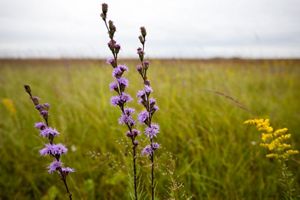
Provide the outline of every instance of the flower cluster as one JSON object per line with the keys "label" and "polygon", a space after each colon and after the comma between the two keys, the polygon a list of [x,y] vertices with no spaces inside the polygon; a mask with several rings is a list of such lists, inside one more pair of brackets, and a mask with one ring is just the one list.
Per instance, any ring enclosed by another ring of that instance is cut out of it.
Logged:
{"label": "flower cluster", "polygon": [[125,135],[131,138],[132,144],[136,146],[139,143],[135,139],[139,132],[139,131],[133,129],[135,122],[132,116],[134,112],[134,109],[125,107],[126,103],[132,101],[132,97],[129,94],[125,93],[125,89],[129,86],[129,81],[125,78],[123,76],[126,71],[128,71],[128,67],[122,64],[118,64],[118,55],[121,48],[120,44],[117,44],[114,38],[114,35],[116,31],[116,28],[113,22],[110,19],[107,24],[107,19],[108,5],[104,3],[102,6],[102,11],[101,16],[106,26],[109,36],[110,40],[108,43],[109,48],[112,53],[113,57],[107,59],[107,63],[113,67],[112,76],[116,80],[109,84],[110,90],[117,92],[116,96],[111,97],[111,105],[119,107],[122,113],[119,119],[119,123],[127,126],[130,132]]}
{"label": "flower cluster", "polygon": [[111,91],[115,91],[118,95],[111,97],[111,104],[120,108],[121,112],[121,115],[119,119],[119,123],[127,126],[128,130],[126,136],[131,139],[132,147],[133,165],[134,187],[134,191],[135,199],[138,200],[137,191],[137,186],[136,163],[136,150],[138,143],[136,139],[140,132],[136,129],[134,129],[135,121],[132,116],[135,110],[126,106],[126,103],[132,101],[132,97],[128,94],[125,91],[129,84],[129,81],[125,78],[123,76],[126,71],[128,71],[128,67],[126,65],[118,64],[118,55],[121,48],[120,44],[118,44],[114,38],[114,35],[116,31],[116,27],[112,21],[110,20],[107,22],[108,5],[104,3],[102,6],[102,10],[101,17],[105,25],[108,32],[109,38],[108,46],[111,52],[113,57],[107,59],[107,63],[113,67],[112,76],[116,80],[110,83],[109,87]]}
{"label": "flower cluster", "polygon": [[259,144],[270,152],[265,156],[269,158],[274,158],[280,160],[284,160],[288,159],[291,155],[300,153],[299,152],[299,151],[292,148],[291,144],[289,144],[287,140],[291,138],[291,134],[288,133],[288,129],[286,128],[279,129],[275,130],[271,127],[269,119],[251,119],[244,122],[244,124],[246,124],[255,125],[258,130],[262,132],[261,137],[261,141],[263,141]]}
{"label": "flower cluster", "polygon": [[53,162],[48,166],[48,172],[51,173],[57,171],[60,175],[64,183],[70,199],[72,199],[72,195],[69,190],[67,186],[66,178],[69,173],[74,172],[74,169],[67,167],[63,167],[63,163],[60,160],[60,159],[62,155],[67,153],[68,149],[62,144],[54,144],[54,138],[59,135],[59,133],[56,129],[49,127],[49,123],[48,122],[50,105],[48,103],[40,104],[39,99],[38,97],[34,96],[32,96],[31,89],[29,85],[25,85],[25,90],[29,95],[35,107],[39,112],[45,122],[39,122],[35,123],[35,128],[36,128],[40,131],[40,135],[43,137],[48,138],[49,143],[45,144],[44,148],[40,150],[40,155],[44,156],[48,155],[54,158]]}
{"label": "flower cluster", "polygon": [[155,112],[159,109],[154,98],[150,98],[150,96],[153,91],[152,87],[150,86],[150,82],[147,78],[147,71],[149,68],[150,62],[144,60],[145,54],[144,50],[146,38],[147,33],[145,27],[140,27],[141,34],[139,37],[140,43],[143,45],[137,49],[137,53],[139,57],[140,61],[140,65],[139,63],[136,68],[140,75],[143,80],[144,86],[143,90],[141,90],[137,92],[138,102],[143,105],[145,109],[139,113],[138,118],[139,122],[146,125],[148,127],[146,127],[144,132],[146,136],[150,139],[150,145],[148,145],[142,150],[142,154],[144,155],[153,156],[154,151],[159,148],[159,144],[153,142],[153,138],[156,137],[159,132],[159,125],[157,124],[153,124],[152,122],[152,118]]}

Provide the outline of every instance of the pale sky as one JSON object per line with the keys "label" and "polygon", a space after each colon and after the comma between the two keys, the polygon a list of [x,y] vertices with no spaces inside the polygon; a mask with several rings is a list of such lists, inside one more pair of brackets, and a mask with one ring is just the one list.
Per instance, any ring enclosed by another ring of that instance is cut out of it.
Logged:
{"label": "pale sky", "polygon": [[[300,57],[300,0],[105,0],[109,5],[108,18],[113,20],[117,26],[116,39],[121,45],[122,49],[120,53],[120,57],[136,57],[136,49],[138,45],[139,26],[144,25],[147,29],[148,34],[146,52],[148,57],[161,57],[176,58],[242,57],[259,58]],[[110,55],[107,45],[108,37],[103,22],[100,18],[101,6],[102,1],[90,0],[0,0],[0,57],[84,57],[103,58]]]}

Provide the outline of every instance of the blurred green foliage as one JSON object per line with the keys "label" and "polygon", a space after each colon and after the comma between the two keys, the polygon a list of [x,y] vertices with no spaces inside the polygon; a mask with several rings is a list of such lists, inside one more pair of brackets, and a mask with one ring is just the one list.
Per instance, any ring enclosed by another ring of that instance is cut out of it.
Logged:
{"label": "blurred green foliage", "polygon": [[[160,110],[155,116],[154,121],[160,123],[161,129],[157,139],[162,147],[157,153],[156,162],[156,195],[158,199],[279,199],[281,191],[278,182],[279,170],[274,161],[264,158],[265,153],[259,146],[259,135],[255,130],[242,124],[246,119],[256,117],[269,117],[274,127],[288,127],[293,136],[293,142],[296,148],[300,150],[300,62],[291,60],[259,61],[221,60],[205,61],[183,60],[155,60],[151,63],[149,75]],[[119,110],[110,105],[110,98],[113,94],[109,89],[108,85],[112,80],[110,67],[99,61],[41,61],[0,61],[0,99],[11,99],[17,111],[13,116],[3,103],[0,107],[0,199],[52,199],[67,199],[63,185],[57,174],[48,175],[46,168],[52,159],[39,156],[38,150],[43,147],[45,141],[33,127],[34,123],[41,120],[23,88],[24,84],[30,84],[34,95],[39,96],[42,102],[50,102],[50,125],[62,132],[55,142],[63,142],[69,149],[68,155],[62,157],[62,161],[68,166],[75,168],[76,172],[67,177],[74,199],[130,199],[132,195],[132,176],[130,142],[125,136],[126,127],[118,126]],[[150,169],[148,159],[138,156],[139,191],[140,199],[149,199],[149,175]],[[126,75],[130,82],[128,92],[135,98],[136,91],[142,87],[142,83],[135,69],[136,61],[125,60],[121,62],[129,65],[130,71]],[[288,164],[297,181],[300,182],[299,156]],[[140,136],[139,152],[147,142],[144,136]],[[139,111],[143,108],[135,102],[129,104]],[[245,106],[250,112],[240,108]]]}

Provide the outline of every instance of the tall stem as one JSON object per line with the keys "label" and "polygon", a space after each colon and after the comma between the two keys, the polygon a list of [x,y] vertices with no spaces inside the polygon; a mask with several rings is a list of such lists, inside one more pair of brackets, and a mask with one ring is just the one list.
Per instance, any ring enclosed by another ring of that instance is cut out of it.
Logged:
{"label": "tall stem", "polygon": [[133,166],[134,182],[134,188],[135,200],[138,200],[137,191],[137,182],[136,167],[136,147],[133,143]]}
{"label": "tall stem", "polygon": [[69,199],[72,200],[72,196],[71,192],[70,192],[67,184],[66,177],[62,177],[62,181],[63,181],[66,189],[69,196]]}
{"label": "tall stem", "polygon": [[151,188],[152,200],[154,200],[154,150],[151,155]]}

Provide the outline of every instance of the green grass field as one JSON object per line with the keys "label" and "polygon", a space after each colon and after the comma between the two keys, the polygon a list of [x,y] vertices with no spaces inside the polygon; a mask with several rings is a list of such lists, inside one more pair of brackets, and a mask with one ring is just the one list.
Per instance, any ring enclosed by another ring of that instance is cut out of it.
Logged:
{"label": "green grass field", "polygon": [[[263,60],[259,61],[227,60],[152,60],[149,75],[160,110],[154,117],[154,121],[160,123],[161,131],[156,139],[163,147],[156,152],[156,197],[161,200],[166,199],[280,199],[281,191],[278,181],[280,171],[275,161],[265,158],[266,151],[259,146],[260,135],[254,128],[243,125],[244,120],[255,117],[269,117],[274,128],[288,127],[292,135],[292,143],[300,150],[300,60]],[[30,84],[34,95],[41,97],[41,102],[50,102],[50,125],[58,129],[62,134],[54,141],[64,143],[70,150],[62,159],[65,164],[75,168],[76,172],[68,177],[69,186],[75,199],[132,199],[132,187],[130,142],[125,135],[126,127],[118,125],[119,110],[110,105],[110,98],[114,93],[109,91],[108,84],[112,81],[111,68],[102,61],[83,60],[79,61],[47,61],[43,60],[17,61],[1,60],[0,65],[0,100],[7,98],[12,100],[16,109],[15,115],[0,103],[0,199],[44,199],[67,199],[63,185],[57,174],[49,175],[46,169],[51,160],[49,157],[40,157],[39,152],[45,142],[34,127],[34,123],[42,120],[24,90],[23,85]],[[139,191],[140,199],[149,199],[150,189],[150,168],[148,159],[138,155]],[[136,91],[142,87],[142,83],[135,69],[136,61],[125,60],[121,63],[129,64],[130,70],[126,75],[130,82],[128,93],[135,97]],[[288,163],[297,181],[300,182],[299,155]],[[138,152],[148,142],[141,134]],[[129,103],[139,112],[143,107],[135,102]],[[239,102],[232,101],[231,96]]]}

